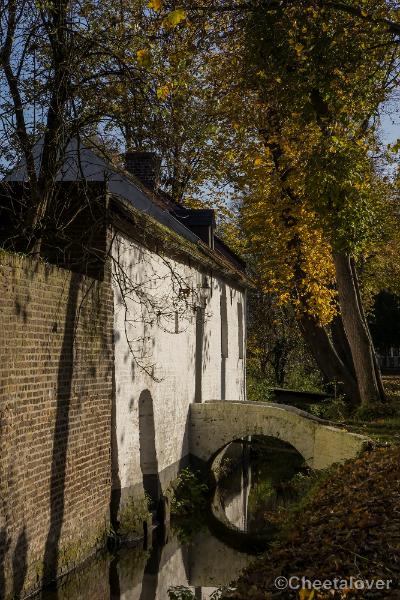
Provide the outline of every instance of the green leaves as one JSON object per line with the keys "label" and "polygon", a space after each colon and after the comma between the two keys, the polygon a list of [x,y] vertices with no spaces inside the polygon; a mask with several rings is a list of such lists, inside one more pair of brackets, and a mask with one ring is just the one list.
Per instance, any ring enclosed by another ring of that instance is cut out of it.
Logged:
{"label": "green leaves", "polygon": [[171,89],[170,85],[166,84],[164,85],[159,87],[156,91],[156,95],[158,99],[163,101],[164,100],[168,97],[171,91]]}
{"label": "green leaves", "polygon": [[173,485],[174,493],[171,503],[171,514],[177,516],[184,516],[192,513],[201,508],[204,508],[208,489],[207,485],[201,482],[196,474],[188,468],[184,468],[179,474]]}
{"label": "green leaves", "polygon": [[388,149],[394,154],[397,154],[400,150],[400,139],[399,139],[393,144],[389,145]]}

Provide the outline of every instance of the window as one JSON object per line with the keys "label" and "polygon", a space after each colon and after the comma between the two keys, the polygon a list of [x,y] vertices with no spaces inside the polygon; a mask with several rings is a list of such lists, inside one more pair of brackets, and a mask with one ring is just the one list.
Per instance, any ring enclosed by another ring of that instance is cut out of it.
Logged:
{"label": "window", "polygon": [[244,334],[243,311],[243,307],[242,303],[239,302],[237,305],[238,330],[238,351],[239,359],[243,359],[244,357]]}

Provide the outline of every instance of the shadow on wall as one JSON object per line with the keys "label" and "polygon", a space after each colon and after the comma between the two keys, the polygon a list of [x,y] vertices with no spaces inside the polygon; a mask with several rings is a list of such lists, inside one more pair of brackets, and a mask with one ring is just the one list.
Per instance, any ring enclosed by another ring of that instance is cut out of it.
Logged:
{"label": "shadow on wall", "polygon": [[203,354],[204,340],[205,318],[205,309],[200,306],[196,306],[196,321],[195,344],[195,389],[194,402],[201,403],[202,401],[202,390],[203,368]]}
{"label": "shadow on wall", "polygon": [[[18,537],[18,539],[14,549],[12,560],[12,575],[13,579],[12,594],[13,599],[18,600],[21,596],[27,572],[27,564],[28,544],[25,524]],[[10,540],[7,535],[8,534],[3,528],[0,532],[0,598],[4,598],[6,593],[5,566],[5,558],[10,546]]]}
{"label": "shadow on wall", "polygon": [[5,530],[1,528],[0,533],[0,598],[3,598],[5,595],[5,557],[7,553],[10,546],[10,541]]}
{"label": "shadow on wall", "polygon": [[118,445],[117,438],[116,402],[116,393],[115,370],[113,368],[112,385],[112,396],[111,419],[111,467],[112,475],[110,501],[110,522],[114,530],[118,531],[119,524],[118,519],[118,515],[121,498],[121,481],[119,473]]}
{"label": "shadow on wall", "polygon": [[25,525],[19,536],[14,550],[12,563],[13,567],[13,599],[19,599],[23,588],[27,571],[27,559],[28,545]]}
{"label": "shadow on wall", "polygon": [[51,581],[55,579],[57,575],[59,558],[59,544],[64,515],[65,503],[65,486],[67,454],[69,437],[69,417],[72,394],[72,382],[74,367],[74,339],[77,320],[78,297],[82,275],[72,272],[69,288],[62,345],[58,366],[57,385],[56,395],[57,405],[53,444],[50,490],[50,523],[44,553],[45,576],[46,580]]}
{"label": "shadow on wall", "polygon": [[159,475],[157,452],[156,447],[155,428],[153,399],[149,390],[143,390],[140,395],[139,400],[139,431],[140,453],[140,465],[142,473],[144,491],[150,497],[153,509],[160,513],[161,509],[161,485]]}
{"label": "shadow on wall", "polygon": [[226,284],[222,284],[220,302],[220,316],[221,338],[221,389],[220,400],[226,400],[226,360],[228,357],[228,325],[227,302]]}

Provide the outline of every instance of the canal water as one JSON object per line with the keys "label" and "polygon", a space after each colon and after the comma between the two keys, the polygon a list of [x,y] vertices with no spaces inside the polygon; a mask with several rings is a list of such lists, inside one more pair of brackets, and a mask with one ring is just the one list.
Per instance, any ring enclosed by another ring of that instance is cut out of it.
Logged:
{"label": "canal water", "polygon": [[[224,515],[225,525],[221,527],[225,534],[221,536],[221,528],[213,526],[205,514],[204,521],[197,531],[186,533],[172,521],[170,531],[155,530],[152,548],[147,550],[142,548],[122,548],[113,554],[105,553],[98,555],[80,569],[66,577],[55,591],[42,593],[41,598],[47,600],[215,600],[219,597],[221,588],[228,587],[254,558],[254,548],[251,541],[255,533],[263,541],[266,548],[271,538],[270,518],[276,511],[298,499],[292,479],[304,470],[303,460],[297,452],[287,445],[267,438],[253,438],[252,442],[236,443],[227,450],[222,461],[222,478],[217,489],[217,502]],[[258,552],[262,549],[258,543]]]}

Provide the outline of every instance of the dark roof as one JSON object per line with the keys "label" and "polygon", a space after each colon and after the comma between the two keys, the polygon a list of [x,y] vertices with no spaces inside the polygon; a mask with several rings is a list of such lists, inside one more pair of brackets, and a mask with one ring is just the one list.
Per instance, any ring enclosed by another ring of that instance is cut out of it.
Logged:
{"label": "dark roof", "polygon": [[195,242],[184,239],[176,232],[170,229],[152,217],[138,210],[127,201],[119,196],[113,195],[110,201],[110,207],[112,223],[115,228],[139,243],[151,249],[155,247],[158,252],[165,252],[172,256],[200,266],[217,273],[243,287],[253,287],[253,283],[247,276],[242,265],[238,266],[232,259],[216,249],[212,249],[199,238]]}
{"label": "dark roof", "polygon": [[[233,252],[221,239],[214,235],[214,249],[206,245],[196,233],[197,229],[203,226],[211,226],[214,230],[215,220],[215,212],[210,209],[189,209],[176,202],[165,192],[161,190],[155,192],[147,188],[132,174],[111,164],[106,158],[101,157],[98,149],[94,150],[75,138],[69,144],[66,150],[65,160],[58,177],[59,182],[72,182],[83,181],[96,183],[105,182],[114,199],[114,207],[119,203],[115,200],[120,197],[120,204],[124,207],[126,218],[130,218],[126,212],[127,202],[132,206],[131,215],[135,214],[137,219],[140,212],[148,222],[158,222],[161,228],[170,230],[172,237],[180,236],[183,247],[187,247],[187,241],[192,245],[191,253],[195,246],[204,260],[207,256],[208,267],[213,262],[228,274],[236,279],[239,272],[241,273],[239,279],[250,284],[246,277],[244,261]],[[22,182],[26,180],[26,167],[21,163],[6,180],[16,182]],[[38,168],[41,152],[41,145],[39,141],[35,148],[36,163]]]}

